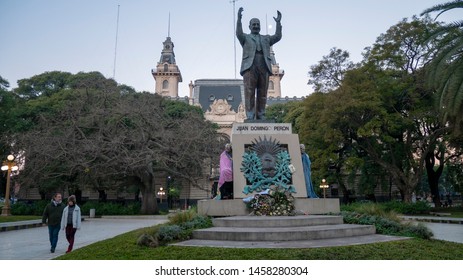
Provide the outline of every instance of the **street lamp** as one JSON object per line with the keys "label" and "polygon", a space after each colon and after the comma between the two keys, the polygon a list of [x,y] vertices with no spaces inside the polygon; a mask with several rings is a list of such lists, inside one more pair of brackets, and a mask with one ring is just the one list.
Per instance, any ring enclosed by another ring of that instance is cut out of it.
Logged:
{"label": "street lamp", "polygon": [[162,199],[165,194],[166,194],[162,187],[161,187],[159,191],[158,190],[157,194],[160,198],[160,202],[162,205]]}
{"label": "street lamp", "polygon": [[329,185],[327,184],[325,179],[322,179],[322,184],[321,182],[320,188],[324,189],[323,190],[323,194],[325,200],[326,197],[326,189],[329,188]]}
{"label": "street lamp", "polygon": [[4,161],[2,167],[1,165],[1,170],[3,171],[7,171],[7,179],[5,195],[5,203],[2,209],[2,213],[1,216],[9,216],[11,215],[10,202],[10,181],[11,171],[15,171],[18,170],[18,167],[14,161],[15,157],[12,155],[8,155],[6,161]]}

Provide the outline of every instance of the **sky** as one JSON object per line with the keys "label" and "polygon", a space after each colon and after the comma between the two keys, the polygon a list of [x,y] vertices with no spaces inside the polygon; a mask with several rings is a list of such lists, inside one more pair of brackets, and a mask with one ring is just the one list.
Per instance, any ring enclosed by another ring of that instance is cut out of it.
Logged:
{"label": "sky", "polygon": [[[316,64],[334,47],[349,51],[352,62],[360,62],[364,48],[373,45],[376,38],[403,19],[418,15],[425,9],[448,1],[444,0],[340,0],[238,0],[234,3],[229,0],[68,0],[0,0],[0,76],[10,82],[10,88],[16,87],[18,80],[31,77],[48,71],[63,71],[72,73],[98,71],[108,78],[114,78],[118,83],[128,85],[139,91],[154,92],[155,84],[151,71],[159,61],[164,41],[169,34],[174,44],[174,51],[183,79],[179,86],[179,96],[189,96],[189,83],[198,79],[241,79],[239,72],[242,52],[241,47],[234,34],[236,15],[239,7],[243,7],[243,31],[249,33],[248,23],[251,18],[259,18],[261,22],[261,34],[275,34],[274,18],[279,10],[282,14],[283,38],[273,47],[277,62],[285,74],[281,82],[282,96],[299,97],[308,95],[314,90],[307,84],[309,67]],[[451,15],[444,15],[440,20],[446,21]]]}

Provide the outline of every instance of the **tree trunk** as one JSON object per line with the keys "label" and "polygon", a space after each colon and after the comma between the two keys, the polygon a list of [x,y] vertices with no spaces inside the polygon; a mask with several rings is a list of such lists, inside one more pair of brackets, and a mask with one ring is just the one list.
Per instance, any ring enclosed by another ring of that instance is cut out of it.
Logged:
{"label": "tree trunk", "polygon": [[434,171],[435,162],[435,158],[434,151],[429,151],[426,155],[425,161],[427,173],[428,182],[430,187],[432,197],[436,207],[440,207],[441,203],[439,194],[438,183],[440,176],[442,175],[444,164],[442,157],[439,163],[439,167],[435,170]]}
{"label": "tree trunk", "polygon": [[336,168],[336,172],[335,176],[340,190],[342,191],[343,195],[343,200],[342,200],[344,204],[348,204],[348,203],[352,202],[350,196],[351,192],[348,190],[347,189],[342,179],[341,174],[340,175],[341,170],[340,168]]}
{"label": "tree trunk", "polygon": [[400,191],[401,193],[403,203],[404,202],[409,203],[411,202],[411,198],[412,196],[410,191],[409,188],[404,188],[404,189]]}
{"label": "tree trunk", "polygon": [[158,212],[158,208],[155,191],[154,176],[150,173],[148,173],[142,177],[145,177],[141,179],[143,185],[140,189],[142,196],[141,214],[157,214]]}
{"label": "tree trunk", "polygon": [[405,202],[411,202],[411,196],[413,188],[412,188],[407,184],[406,180],[399,175],[401,174],[394,174],[397,176],[393,176],[393,179],[400,193],[402,201]]}

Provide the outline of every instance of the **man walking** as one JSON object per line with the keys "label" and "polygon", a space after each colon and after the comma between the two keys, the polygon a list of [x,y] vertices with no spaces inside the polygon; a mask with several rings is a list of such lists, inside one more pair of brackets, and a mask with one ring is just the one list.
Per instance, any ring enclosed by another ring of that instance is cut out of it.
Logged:
{"label": "man walking", "polygon": [[266,104],[269,79],[269,75],[272,73],[271,62],[270,47],[281,39],[282,35],[281,17],[281,13],[277,10],[277,18],[273,17],[276,23],[276,30],[274,35],[260,35],[260,21],[256,18],[251,19],[249,26],[252,34],[244,34],[241,21],[243,9],[241,6],[238,12],[236,35],[243,48],[243,55],[240,73],[243,77],[244,87],[246,116],[248,120],[259,119],[264,119],[265,109]]}
{"label": "man walking", "polygon": [[46,206],[43,213],[42,219],[42,223],[48,225],[49,234],[49,238],[51,246],[50,252],[54,254],[58,239],[58,235],[60,230],[62,214],[63,212],[64,206],[62,203],[62,196],[60,193],[56,193],[53,197],[51,203]]}

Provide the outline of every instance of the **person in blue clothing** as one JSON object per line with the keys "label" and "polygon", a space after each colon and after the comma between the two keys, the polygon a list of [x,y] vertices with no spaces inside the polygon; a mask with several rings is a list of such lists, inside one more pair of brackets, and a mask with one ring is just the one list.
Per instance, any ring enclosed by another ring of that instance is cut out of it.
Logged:
{"label": "person in blue clothing", "polygon": [[49,238],[51,247],[50,252],[54,253],[58,241],[58,237],[60,229],[60,224],[64,207],[62,203],[62,197],[61,193],[56,193],[53,197],[52,201],[45,207],[42,218],[42,223],[48,225],[49,234]]}
{"label": "person in blue clothing", "polygon": [[76,197],[72,194],[68,199],[68,205],[64,208],[61,220],[61,229],[65,231],[67,240],[69,244],[68,248],[66,252],[67,253],[71,252],[73,248],[74,244],[75,236],[76,232],[81,226],[81,212],[79,207],[76,203]]}
{"label": "person in blue clothing", "polygon": [[303,166],[304,175],[306,184],[307,196],[309,198],[318,198],[317,194],[315,193],[311,178],[311,161],[308,155],[305,151],[305,146],[304,144],[300,144],[301,155]]}

